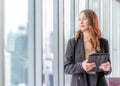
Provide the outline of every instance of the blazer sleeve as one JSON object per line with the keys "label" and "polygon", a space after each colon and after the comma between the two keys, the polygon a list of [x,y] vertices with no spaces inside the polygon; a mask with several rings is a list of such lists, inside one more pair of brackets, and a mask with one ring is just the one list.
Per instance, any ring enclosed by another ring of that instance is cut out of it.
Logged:
{"label": "blazer sleeve", "polygon": [[[104,46],[104,53],[109,53],[109,45],[108,40],[104,40],[104,44],[103,42]],[[103,73],[106,75],[107,75],[111,73],[112,69],[112,68],[109,69],[111,70]],[[111,65],[110,55],[108,60],[110,63]]]}
{"label": "blazer sleeve", "polygon": [[[74,42],[74,44],[72,44],[73,43],[73,41],[76,41],[71,39],[68,41],[67,48],[66,48],[65,58],[64,58],[64,71],[66,74],[77,74],[77,73],[82,73],[85,72],[84,69],[82,68],[82,62],[75,62],[75,59],[74,58],[75,58],[75,55],[74,55],[75,53],[74,53],[75,51],[74,51],[75,50],[74,47],[75,47],[75,42]],[[72,45],[74,45],[72,46]]]}

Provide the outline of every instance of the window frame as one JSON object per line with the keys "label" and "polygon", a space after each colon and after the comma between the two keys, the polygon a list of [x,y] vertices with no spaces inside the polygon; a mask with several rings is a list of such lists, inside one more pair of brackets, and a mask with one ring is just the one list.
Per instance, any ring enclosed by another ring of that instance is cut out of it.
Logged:
{"label": "window frame", "polygon": [[4,86],[4,55],[3,48],[4,50],[3,44],[4,44],[3,39],[4,37],[3,28],[4,20],[3,22],[4,17],[3,14],[4,10],[3,9],[4,5],[2,4],[4,4],[3,0],[0,0],[0,43],[1,41],[0,46],[0,86]]}

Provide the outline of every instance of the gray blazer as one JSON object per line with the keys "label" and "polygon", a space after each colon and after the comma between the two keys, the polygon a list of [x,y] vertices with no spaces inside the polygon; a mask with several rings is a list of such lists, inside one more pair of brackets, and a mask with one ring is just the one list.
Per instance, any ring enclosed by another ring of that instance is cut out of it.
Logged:
{"label": "gray blazer", "polygon": [[[85,59],[85,54],[84,54],[85,52],[84,47],[82,34],[79,39],[76,42],[75,38],[73,38],[69,40],[67,45],[65,57],[64,62],[64,71],[66,74],[70,74],[72,75],[71,86],[88,86],[87,79],[87,75],[83,68],[82,67],[82,63]],[[106,72],[99,72],[97,73],[97,77],[94,81],[93,79],[93,83],[97,83],[97,85],[95,86],[107,86],[107,85],[104,75],[106,75],[112,72],[110,71]],[[105,39],[101,38],[99,39],[100,43],[101,51],[99,52],[97,50],[97,53],[105,53],[109,53],[108,41]],[[109,60],[110,62],[110,57]]]}

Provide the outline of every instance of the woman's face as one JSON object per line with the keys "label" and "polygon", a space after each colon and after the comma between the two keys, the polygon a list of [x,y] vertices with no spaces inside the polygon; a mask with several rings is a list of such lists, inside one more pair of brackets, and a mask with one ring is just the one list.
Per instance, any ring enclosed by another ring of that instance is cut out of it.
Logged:
{"label": "woman's face", "polygon": [[84,13],[81,13],[79,17],[79,26],[82,32],[86,31],[87,29],[88,31],[89,25],[89,21],[87,17],[86,17]]}

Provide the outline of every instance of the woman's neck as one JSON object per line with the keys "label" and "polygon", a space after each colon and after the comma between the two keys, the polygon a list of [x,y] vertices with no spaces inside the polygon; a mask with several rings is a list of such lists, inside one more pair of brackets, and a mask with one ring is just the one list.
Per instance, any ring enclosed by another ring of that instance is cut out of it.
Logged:
{"label": "woman's neck", "polygon": [[84,40],[90,40],[90,34],[89,30],[87,30],[83,32],[84,36]]}

